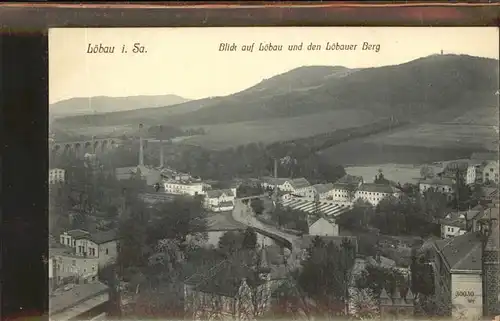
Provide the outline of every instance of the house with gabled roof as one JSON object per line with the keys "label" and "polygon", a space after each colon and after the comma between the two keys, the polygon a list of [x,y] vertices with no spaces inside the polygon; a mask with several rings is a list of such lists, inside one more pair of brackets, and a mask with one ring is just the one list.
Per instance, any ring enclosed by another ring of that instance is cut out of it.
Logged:
{"label": "house with gabled roof", "polygon": [[399,197],[400,191],[393,186],[385,184],[365,183],[358,188],[355,194],[355,199],[361,199],[370,203],[374,206],[376,206],[384,199],[390,197]]}
{"label": "house with gabled roof", "polygon": [[234,204],[236,195],[236,187],[231,189],[207,190],[204,197],[204,205],[206,209],[216,212],[226,211],[230,211],[234,208]]}
{"label": "house with gabled roof", "polygon": [[332,220],[328,220],[322,217],[320,217],[316,219],[309,222],[309,235],[322,236],[338,236],[339,234],[339,226]]}
{"label": "house with gabled roof", "polygon": [[311,184],[304,178],[293,178],[295,179],[290,179],[283,183],[280,189],[285,192],[289,192],[296,195],[307,195],[308,193],[311,189]]}
{"label": "house with gabled roof", "polygon": [[421,180],[419,183],[419,190],[422,194],[428,191],[433,191],[441,193],[447,196],[448,201],[449,200],[453,199],[455,191],[455,181],[450,178],[436,178],[432,179]]}
{"label": "house with gabled roof", "polygon": [[470,317],[482,317],[483,313],[483,285],[482,270],[483,240],[481,232],[472,232],[434,242],[433,247],[435,254],[432,266],[434,271],[436,295],[449,307],[448,315],[455,317],[459,317],[462,313],[466,313]]}
{"label": "house with gabled roof", "polygon": [[318,184],[312,185],[310,189],[306,190],[307,192],[304,196],[305,196],[311,199],[315,199],[317,198],[320,200],[326,200],[328,197],[331,190],[333,189],[334,185],[331,183],[327,183],[323,184]]}
{"label": "house with gabled roof", "polygon": [[234,320],[251,320],[267,311],[270,307],[272,291],[281,280],[271,280],[271,270],[264,255],[257,259],[248,253],[239,253],[237,257],[223,260],[210,267],[186,276],[184,283],[184,301],[186,313],[196,320],[212,317],[221,318],[230,318]]}
{"label": "house with gabled roof", "polygon": [[311,185],[307,179],[303,178],[285,178],[263,177],[262,180],[262,186],[266,189],[272,189],[276,188],[280,191],[297,195],[306,196],[311,189]]}
{"label": "house with gabled roof", "polygon": [[98,258],[99,268],[115,262],[118,254],[118,237],[115,230],[101,231],[94,233],[79,229],[74,230],[70,230],[60,235],[60,243],[73,249],[75,255],[83,257]]}

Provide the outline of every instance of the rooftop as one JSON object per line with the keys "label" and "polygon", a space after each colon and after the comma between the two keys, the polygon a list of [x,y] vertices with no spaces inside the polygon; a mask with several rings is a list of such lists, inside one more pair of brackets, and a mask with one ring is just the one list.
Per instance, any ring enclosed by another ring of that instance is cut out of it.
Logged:
{"label": "rooftop", "polygon": [[484,198],[489,199],[498,199],[499,195],[498,192],[498,188],[494,187],[483,187]]}
{"label": "rooftop", "polygon": [[395,188],[389,185],[383,184],[367,183],[365,183],[360,186],[359,191],[372,192],[380,193],[391,194],[396,192]]}
{"label": "rooftop", "polygon": [[76,254],[74,253],[74,249],[60,244],[59,246],[49,246],[49,257],[58,256],[76,257]]}
{"label": "rooftop", "polygon": [[317,184],[312,186],[316,191],[318,194],[322,194],[331,191],[334,187],[335,186],[331,183],[326,183],[328,184]]}
{"label": "rooftop", "polygon": [[163,183],[180,185],[191,186],[195,186],[203,185],[203,183],[199,181],[191,180],[182,180],[166,179],[168,180],[164,180]]}
{"label": "rooftop", "polygon": [[438,179],[440,178],[436,178],[432,179],[421,180],[420,183],[421,184],[435,185],[444,186],[452,186],[454,185],[454,181],[452,179],[448,178],[444,178]]}
{"label": "rooftop", "polygon": [[466,234],[447,239],[441,240],[435,242],[436,247],[448,264],[451,271],[455,270],[475,272],[481,272],[482,266],[481,262],[482,258],[481,243],[480,233],[472,232]]}
{"label": "rooftop", "polygon": [[321,217],[314,219],[309,222],[310,223],[309,226],[312,226],[314,224],[323,224],[321,225],[329,224],[333,224],[333,223],[326,219],[322,217]]}
{"label": "rooftop", "polygon": [[74,230],[70,230],[65,233],[75,239],[80,239],[86,237],[88,237],[90,233],[86,231],[80,229],[76,229]]}
{"label": "rooftop", "polygon": [[327,216],[337,216],[345,212],[349,211],[352,207],[346,205],[342,205],[330,202],[325,202],[325,201],[317,203],[313,201],[302,198],[296,197],[298,198],[292,197],[287,199],[282,200],[282,206],[301,211],[309,213],[315,213],[317,209],[317,211]]}
{"label": "rooftop", "polygon": [[376,266],[380,266],[389,268],[396,267],[396,262],[393,260],[383,256],[377,255],[379,256],[372,257],[374,256],[371,256],[366,259],[366,263]]}
{"label": "rooftop", "polygon": [[281,185],[290,180],[287,178],[277,178],[271,177],[267,176],[269,177],[262,177],[262,179],[261,180],[266,183],[272,185]]}
{"label": "rooftop", "polygon": [[207,197],[210,198],[218,198],[222,196],[224,194],[227,196],[231,197],[234,196],[234,195],[231,189],[218,189],[216,190],[208,190],[206,193]]}
{"label": "rooftop", "polygon": [[93,282],[95,283],[82,284],[74,285],[63,288],[58,289],[53,293],[51,295],[49,299],[49,310],[51,315],[63,312],[65,310],[71,308],[92,298],[104,293],[108,292],[108,286],[100,282]]}
{"label": "rooftop", "polygon": [[97,244],[102,244],[113,241],[117,240],[118,236],[115,230],[111,230],[107,231],[102,231],[90,234],[90,240],[91,240]]}
{"label": "rooftop", "polygon": [[[244,263],[245,259],[243,256],[240,260],[223,260],[206,271],[192,275],[185,280],[185,284],[193,286],[193,290],[206,293],[211,293],[229,297],[235,297],[237,294],[243,280],[245,279],[248,285],[252,287],[261,285],[265,282],[258,277],[258,272]],[[270,272],[269,268],[266,268],[264,272]]]}
{"label": "rooftop", "polygon": [[292,186],[295,189],[299,189],[304,188],[310,186],[310,183],[304,178],[296,178],[289,180],[289,182]]}

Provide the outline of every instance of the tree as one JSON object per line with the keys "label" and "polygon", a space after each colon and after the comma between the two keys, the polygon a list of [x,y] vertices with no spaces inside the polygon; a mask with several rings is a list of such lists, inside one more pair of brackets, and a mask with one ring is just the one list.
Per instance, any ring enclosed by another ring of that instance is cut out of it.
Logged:
{"label": "tree", "polygon": [[230,255],[240,250],[242,247],[243,242],[245,235],[239,232],[229,231],[227,232],[226,232],[220,237],[218,245],[219,249],[224,253],[228,255]]}
{"label": "tree", "polygon": [[262,199],[252,199],[250,203],[250,205],[255,214],[259,215],[262,214],[265,208]]}
{"label": "tree", "polygon": [[74,203],[71,198],[70,187],[66,184],[54,184],[49,191],[49,233],[56,235],[60,234],[64,231],[70,229],[70,224],[68,212],[72,209]]}
{"label": "tree", "polygon": [[300,231],[304,233],[308,233],[308,228],[307,213],[303,211],[288,208],[277,205],[271,214],[271,218],[278,226],[290,229],[294,229]]}
{"label": "tree", "polygon": [[246,229],[244,235],[242,242],[242,248],[245,249],[256,249],[257,245],[257,235],[254,229],[250,227]]}
{"label": "tree", "polygon": [[373,216],[373,206],[366,201],[360,199],[354,202],[353,207],[349,211],[342,214],[336,218],[336,223],[343,228],[354,231],[365,230],[368,225],[369,221],[369,217]]}
{"label": "tree", "polygon": [[120,239],[120,244],[117,261],[121,269],[121,275],[123,275],[125,269],[133,267],[140,267],[144,265],[144,248],[146,240],[146,227],[135,220],[135,219],[131,218],[123,221],[119,224],[118,234]]}
{"label": "tree", "polygon": [[396,289],[400,289],[405,286],[406,281],[404,276],[398,270],[390,268],[368,264],[359,276],[358,275],[355,281],[355,287],[359,289],[365,289],[367,288],[371,290],[375,297],[378,297],[384,288],[388,293],[393,293]]}
{"label": "tree", "polygon": [[348,292],[351,269],[354,263],[354,253],[353,248],[349,243],[345,242],[339,247],[332,242],[328,243],[324,242],[317,236],[308,250],[308,257],[303,263],[303,268],[299,275],[298,280],[300,286],[316,303],[318,312],[322,314],[342,314],[345,312],[348,299]]}
{"label": "tree", "polygon": [[411,266],[410,264],[411,278],[412,284],[411,289],[414,294],[429,296],[434,294],[434,278],[432,266],[427,261],[424,254],[420,255],[417,255],[416,251],[412,249]]}
{"label": "tree", "polygon": [[206,212],[200,198],[180,197],[168,203],[160,203],[152,209],[152,221],[148,228],[148,244],[156,244],[158,240],[165,239],[177,239],[181,244],[185,243],[188,235],[195,233],[205,233],[207,228]]}
{"label": "tree", "polygon": [[423,165],[420,170],[420,175],[422,179],[427,179],[434,178],[435,175],[434,170],[433,168],[427,165]]}

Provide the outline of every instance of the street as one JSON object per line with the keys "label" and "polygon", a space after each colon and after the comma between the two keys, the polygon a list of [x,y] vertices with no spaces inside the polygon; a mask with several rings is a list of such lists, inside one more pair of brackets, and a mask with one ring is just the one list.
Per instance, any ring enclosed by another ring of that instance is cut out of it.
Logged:
{"label": "street", "polygon": [[235,199],[235,205],[233,211],[233,218],[237,221],[246,225],[250,227],[258,228],[267,232],[283,238],[291,242],[292,246],[292,250],[290,255],[287,261],[290,268],[291,269],[295,268],[300,262],[300,257],[302,252],[300,244],[300,238],[297,236],[289,234],[279,230],[272,226],[267,225],[259,221],[255,216],[251,207],[245,204],[241,200]]}

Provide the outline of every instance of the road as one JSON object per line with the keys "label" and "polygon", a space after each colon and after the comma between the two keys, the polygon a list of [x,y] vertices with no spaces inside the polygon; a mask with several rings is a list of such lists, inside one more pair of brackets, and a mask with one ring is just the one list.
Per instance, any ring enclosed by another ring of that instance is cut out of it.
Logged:
{"label": "road", "polygon": [[238,199],[236,199],[234,208],[232,214],[235,221],[245,224],[246,226],[258,228],[267,232],[283,238],[288,240],[292,245],[292,250],[290,255],[287,261],[289,267],[292,271],[296,267],[297,267],[300,262],[300,256],[302,252],[300,245],[300,238],[297,236],[289,234],[279,230],[272,226],[267,225],[259,221],[255,216],[254,212],[250,206],[245,204]]}

